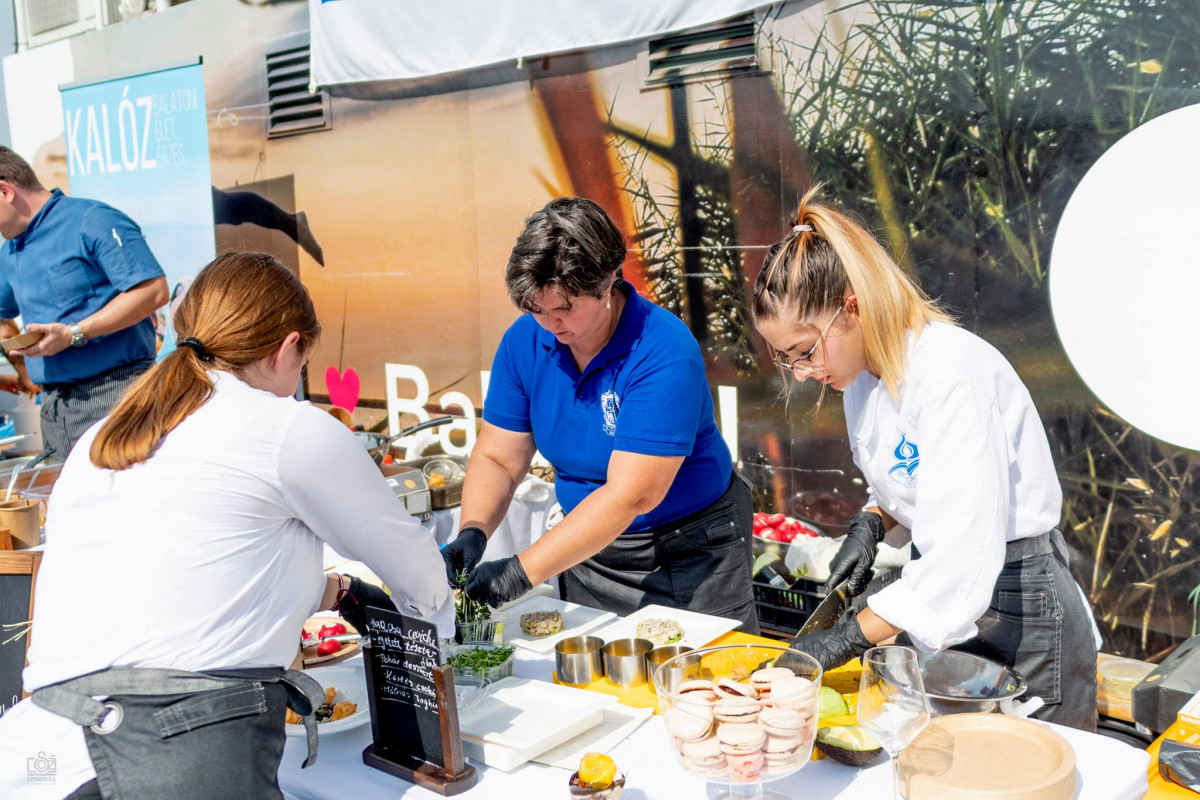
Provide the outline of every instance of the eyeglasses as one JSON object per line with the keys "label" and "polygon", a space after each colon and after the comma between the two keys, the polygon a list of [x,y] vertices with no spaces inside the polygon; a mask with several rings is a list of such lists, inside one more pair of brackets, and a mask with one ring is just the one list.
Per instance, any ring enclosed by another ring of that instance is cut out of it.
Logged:
{"label": "eyeglasses", "polygon": [[812,347],[802,355],[793,360],[789,360],[785,354],[776,352],[772,359],[772,363],[781,370],[785,372],[791,372],[795,375],[805,375],[824,370],[824,366],[811,360],[826,335],[845,306],[845,301],[843,301]]}

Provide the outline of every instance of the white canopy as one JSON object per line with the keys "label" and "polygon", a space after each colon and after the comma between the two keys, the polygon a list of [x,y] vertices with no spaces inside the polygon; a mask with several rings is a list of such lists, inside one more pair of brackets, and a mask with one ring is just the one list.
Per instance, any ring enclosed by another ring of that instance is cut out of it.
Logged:
{"label": "white canopy", "polygon": [[520,58],[572,51],[631,41],[720,21],[772,3],[761,0],[438,0],[310,0],[312,83],[318,86],[423,78],[493,65]]}

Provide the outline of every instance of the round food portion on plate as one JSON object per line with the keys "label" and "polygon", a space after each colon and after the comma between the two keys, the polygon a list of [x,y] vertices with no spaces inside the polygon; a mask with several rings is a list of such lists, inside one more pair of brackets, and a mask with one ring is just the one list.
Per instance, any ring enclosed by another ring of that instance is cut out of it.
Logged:
{"label": "round food portion on plate", "polygon": [[636,627],[636,637],[651,641],[654,645],[659,646],[673,643],[683,639],[683,630],[679,623],[671,619],[651,618],[639,622]]}
{"label": "round food portion on plate", "polygon": [[522,614],[520,618],[520,626],[523,632],[531,636],[545,636],[560,632],[564,626],[561,612],[556,610],[549,611],[538,611]]}

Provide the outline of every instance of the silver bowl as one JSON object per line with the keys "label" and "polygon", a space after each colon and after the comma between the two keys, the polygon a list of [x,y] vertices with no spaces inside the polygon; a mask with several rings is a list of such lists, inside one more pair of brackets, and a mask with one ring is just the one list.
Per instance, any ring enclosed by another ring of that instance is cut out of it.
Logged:
{"label": "silver bowl", "polygon": [[919,658],[922,670],[925,692],[934,715],[945,715],[959,713],[983,713],[1000,711],[1002,702],[1019,697],[1027,691],[1028,683],[1017,671],[984,657],[963,652],[948,650],[935,654],[922,653]]}

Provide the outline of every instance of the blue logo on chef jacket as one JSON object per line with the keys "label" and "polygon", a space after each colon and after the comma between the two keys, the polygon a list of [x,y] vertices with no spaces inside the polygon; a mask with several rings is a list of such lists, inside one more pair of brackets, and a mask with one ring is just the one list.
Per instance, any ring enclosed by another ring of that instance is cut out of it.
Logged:
{"label": "blue logo on chef jacket", "polygon": [[603,417],[603,429],[606,434],[610,436],[615,436],[617,419],[620,407],[620,399],[615,391],[606,391],[601,396],[601,406]]}
{"label": "blue logo on chef jacket", "polygon": [[919,449],[916,443],[909,441],[903,431],[900,431],[900,440],[893,452],[897,462],[889,469],[888,474],[893,481],[907,488],[914,488],[916,484],[916,472],[919,465]]}

